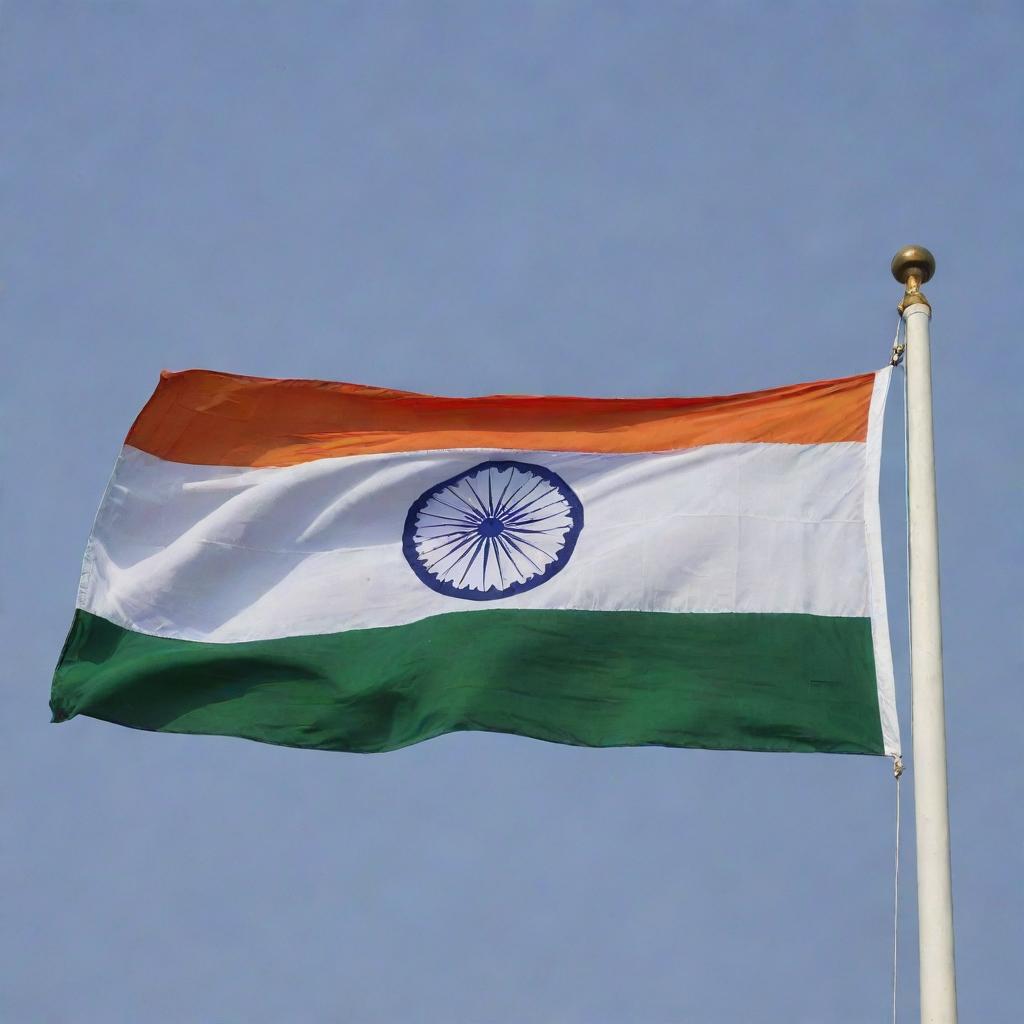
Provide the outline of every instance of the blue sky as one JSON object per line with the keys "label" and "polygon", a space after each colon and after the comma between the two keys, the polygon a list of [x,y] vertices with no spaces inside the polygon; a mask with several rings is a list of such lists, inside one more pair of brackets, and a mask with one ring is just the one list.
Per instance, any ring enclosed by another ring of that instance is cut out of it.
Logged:
{"label": "blue sky", "polygon": [[[1024,17],[1018,5],[756,4],[7,2],[0,11],[0,280],[3,572],[0,628],[8,656],[0,741],[4,926],[0,934],[0,1018],[17,1022],[560,1022],[856,1022],[887,1019],[890,979],[893,781],[884,759],[660,750],[579,750],[504,736],[460,734],[380,757],[286,750],[229,739],[149,735],[86,720],[48,725],[48,681],[71,615],[82,548],[120,441],[163,367],[351,380],[440,393],[541,392],[624,395],[723,393],[875,369],[887,360],[899,294],[887,265],[898,246],[921,241],[936,252],[940,271],[931,285],[959,987],[963,1020],[1017,1020],[1024,925],[1022,773],[1022,350],[1014,303],[1022,270]],[[902,722],[909,747],[900,399],[890,404],[883,474],[883,519]],[[901,1013],[917,1013],[911,778],[905,775]]]}

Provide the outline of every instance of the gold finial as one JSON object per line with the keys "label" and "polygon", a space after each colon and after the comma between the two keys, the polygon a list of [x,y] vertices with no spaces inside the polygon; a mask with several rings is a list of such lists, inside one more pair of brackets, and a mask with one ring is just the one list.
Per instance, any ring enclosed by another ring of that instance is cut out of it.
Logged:
{"label": "gold finial", "polygon": [[921,246],[909,246],[900,250],[893,258],[891,268],[894,278],[905,285],[905,294],[897,308],[901,316],[905,309],[914,304],[921,304],[931,309],[930,304],[919,288],[933,277],[936,265],[935,258],[929,250]]}

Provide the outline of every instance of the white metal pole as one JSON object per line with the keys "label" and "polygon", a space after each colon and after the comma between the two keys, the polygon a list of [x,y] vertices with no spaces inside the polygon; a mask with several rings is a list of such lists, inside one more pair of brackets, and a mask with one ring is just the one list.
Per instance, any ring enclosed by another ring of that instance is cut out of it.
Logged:
{"label": "white metal pole", "polygon": [[901,307],[906,329],[908,452],[909,578],[910,604],[913,756],[917,857],[921,1024],[957,1024],[943,683],[937,513],[934,458],[930,346],[930,307],[919,287],[934,273],[934,259],[928,251],[914,246],[899,253],[893,263],[893,272],[908,288]]}

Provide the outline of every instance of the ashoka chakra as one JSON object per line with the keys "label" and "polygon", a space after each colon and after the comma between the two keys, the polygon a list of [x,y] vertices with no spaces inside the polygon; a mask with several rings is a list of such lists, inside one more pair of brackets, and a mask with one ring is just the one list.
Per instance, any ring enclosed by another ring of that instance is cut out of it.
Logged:
{"label": "ashoka chakra", "polygon": [[403,551],[413,571],[425,585],[446,596],[480,601],[504,598],[537,587],[557,574],[570,559],[583,524],[583,508],[577,496],[561,477],[543,466],[515,461],[487,461],[436,485],[423,493],[408,511],[403,537]]}

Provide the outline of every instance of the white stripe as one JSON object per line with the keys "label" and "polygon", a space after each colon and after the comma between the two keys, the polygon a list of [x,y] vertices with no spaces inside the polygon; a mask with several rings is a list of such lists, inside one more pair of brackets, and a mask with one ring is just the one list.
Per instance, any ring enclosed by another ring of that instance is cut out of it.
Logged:
{"label": "white stripe", "polygon": [[864,517],[867,543],[870,610],[877,688],[885,755],[900,756],[900,738],[895,696],[894,674],[888,625],[879,502],[879,487],[881,448],[886,400],[891,378],[891,366],[876,373],[870,406],[865,457]]}
{"label": "white stripe", "polygon": [[[403,624],[441,613],[506,608],[549,608],[683,612],[784,612],[861,617],[871,613],[864,514],[872,501],[865,489],[865,444],[802,445],[753,443],[708,446],[670,453],[627,455],[464,450],[373,455],[318,460],[284,468],[239,469],[170,463],[126,446],[100,509],[83,575],[79,606],[129,629],[154,635],[217,642],[234,642]],[[561,572],[533,590],[496,601],[468,601],[436,593],[418,579],[402,555],[401,536],[407,511],[424,490],[491,457],[541,464],[560,475],[579,495],[586,519],[574,553]]]}

